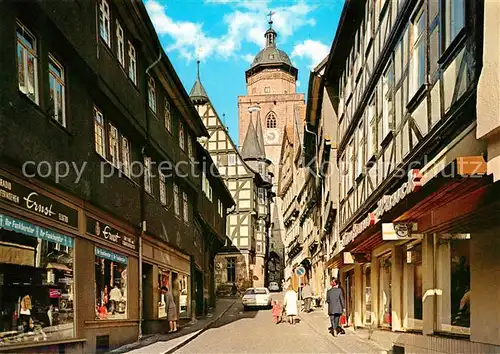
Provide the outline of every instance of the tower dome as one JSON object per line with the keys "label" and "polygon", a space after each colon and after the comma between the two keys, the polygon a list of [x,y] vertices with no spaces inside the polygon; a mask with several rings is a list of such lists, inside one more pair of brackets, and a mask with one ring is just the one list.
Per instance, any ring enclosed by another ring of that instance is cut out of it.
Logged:
{"label": "tower dome", "polygon": [[276,47],[276,42],[277,32],[272,27],[273,21],[269,20],[269,27],[265,34],[266,42],[266,46],[260,51],[256,55],[250,67],[246,72],[246,76],[247,78],[257,73],[266,68],[279,68],[291,74],[297,79],[297,69],[293,66],[289,57],[285,52]]}

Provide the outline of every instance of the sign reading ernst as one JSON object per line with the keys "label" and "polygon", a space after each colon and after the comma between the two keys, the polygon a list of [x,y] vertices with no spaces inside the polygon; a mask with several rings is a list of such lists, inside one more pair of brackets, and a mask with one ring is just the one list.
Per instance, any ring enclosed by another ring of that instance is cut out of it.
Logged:
{"label": "sign reading ernst", "polygon": [[66,225],[78,228],[78,211],[57,201],[39,193],[21,184],[0,176],[0,200],[13,204],[23,209],[51,219]]}
{"label": "sign reading ernst", "polygon": [[126,247],[130,249],[135,250],[136,248],[135,239],[132,238],[125,235],[119,231],[106,224],[87,216],[87,233],[92,235]]}

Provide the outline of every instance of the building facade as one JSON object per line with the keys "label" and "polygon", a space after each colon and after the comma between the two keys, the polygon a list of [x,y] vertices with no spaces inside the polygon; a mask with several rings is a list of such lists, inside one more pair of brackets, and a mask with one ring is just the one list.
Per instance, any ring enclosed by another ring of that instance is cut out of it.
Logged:
{"label": "building facade", "polygon": [[[499,24],[489,1],[408,1],[346,1],[325,72],[326,86],[332,93],[333,112],[330,118],[338,122],[339,205],[338,222],[338,238],[333,240],[334,253],[327,263],[331,275],[338,276],[346,294],[349,323],[355,327],[386,328],[395,333],[392,341],[399,350],[418,352],[430,351],[447,353],[498,350],[497,311],[500,305],[491,297],[498,285],[490,273],[498,268],[495,231],[499,227],[495,217],[499,184],[495,183],[494,122],[491,109],[496,103],[487,89],[495,79],[495,47],[486,45],[498,42],[490,30],[483,31],[486,23]],[[482,72],[484,63],[488,63],[486,72]]]}
{"label": "building facade", "polygon": [[[271,199],[270,189],[271,189],[270,179],[267,175],[268,161],[260,154],[261,150],[246,149],[244,154],[239,151],[229,135],[227,130],[212,104],[201,82],[198,69],[198,75],[190,93],[191,98],[197,110],[209,133],[209,137],[200,141],[209,153],[234,200],[236,204],[227,215],[226,242],[216,255],[215,264],[215,283],[217,294],[222,295],[227,295],[231,293],[232,284],[236,284],[238,291],[244,291],[251,286],[264,286],[265,274],[264,270],[269,228],[269,206]],[[258,145],[255,128],[252,121],[252,142]]]}
{"label": "building facade", "polygon": [[207,218],[206,207],[198,198],[202,193],[202,177],[197,163],[201,155],[196,139],[208,134],[161,46],[142,2],[126,3],[102,0],[81,2],[0,3],[0,11],[5,17],[0,26],[2,79],[0,105],[0,269],[2,281],[0,291],[2,350],[14,352],[66,351],[81,352],[103,351],[137,340],[138,336],[165,328],[166,310],[160,287],[166,286],[173,292],[181,319],[201,314],[210,296],[204,275],[210,273],[210,258],[222,243],[221,230],[225,229],[226,211],[232,204],[231,198],[216,180],[212,180],[213,199],[222,201],[224,211],[208,220],[212,233],[199,220]]}
{"label": "building facade", "polygon": [[[266,45],[255,57],[250,67],[245,73],[247,89],[246,95],[238,97],[239,143],[242,144],[252,121],[256,120],[257,129],[263,128],[258,133],[262,134],[261,144],[265,155],[271,162],[269,169],[274,176],[278,176],[281,150],[285,129],[294,130],[294,115],[297,106],[304,106],[304,94],[296,92],[296,85],[298,70],[293,66],[289,57],[285,52],[277,48],[277,33],[272,27],[273,23],[270,19],[268,29],[264,35],[266,39]],[[271,268],[267,275],[268,281],[280,281],[283,277],[283,268],[285,251],[284,242],[286,232],[282,217],[282,201],[278,196],[271,207],[271,217],[272,223],[269,241],[269,258],[267,266]],[[275,192],[278,190],[278,179],[275,178],[273,183]]]}

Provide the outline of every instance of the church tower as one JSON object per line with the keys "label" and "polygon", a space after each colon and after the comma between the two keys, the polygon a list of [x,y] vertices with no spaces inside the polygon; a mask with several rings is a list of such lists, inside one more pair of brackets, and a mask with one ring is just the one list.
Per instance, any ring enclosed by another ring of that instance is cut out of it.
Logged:
{"label": "church tower", "polygon": [[296,92],[296,87],[298,70],[292,64],[288,55],[277,47],[276,41],[278,34],[272,27],[273,23],[270,19],[268,29],[265,34],[266,45],[255,57],[250,67],[246,72],[247,95],[238,97],[239,131],[239,141],[240,147],[244,140],[252,114],[252,107],[258,106],[260,110],[255,126],[261,125],[263,132],[263,143],[266,157],[272,162],[271,172],[276,176],[278,171],[277,167],[279,160],[283,133],[286,125],[293,129],[294,107],[299,106],[305,106],[304,94]]}
{"label": "church tower", "polygon": [[[298,70],[293,66],[289,57],[285,52],[277,48],[276,40],[278,35],[272,26],[273,24],[270,12],[269,28],[264,34],[266,41],[265,47],[256,55],[250,67],[245,73],[247,88],[246,96],[238,96],[239,138],[239,143],[242,148],[242,155],[246,155],[247,149],[251,151],[251,155],[257,155],[263,157],[260,161],[269,160],[271,164],[267,169],[273,176],[273,190],[277,192],[278,182],[279,166],[282,143],[285,130],[294,131],[295,123],[295,111],[305,108],[305,94],[296,92]],[[283,277],[284,259],[284,245],[285,229],[282,218],[281,206],[282,202],[279,197],[275,197],[271,206],[270,225],[267,248],[265,256],[266,286],[271,282],[280,282]],[[264,169],[264,162],[246,161],[256,166],[252,167],[258,169],[260,164]],[[251,139],[253,144],[247,144]]]}

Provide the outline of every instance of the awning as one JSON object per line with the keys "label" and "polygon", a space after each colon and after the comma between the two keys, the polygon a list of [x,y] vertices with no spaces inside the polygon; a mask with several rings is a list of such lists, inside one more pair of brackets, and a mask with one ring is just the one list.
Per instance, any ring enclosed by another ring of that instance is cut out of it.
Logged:
{"label": "awning", "polygon": [[59,263],[49,262],[46,268],[49,269],[55,269],[63,271],[67,271],[71,272],[72,271],[70,268],[63,264]]}

